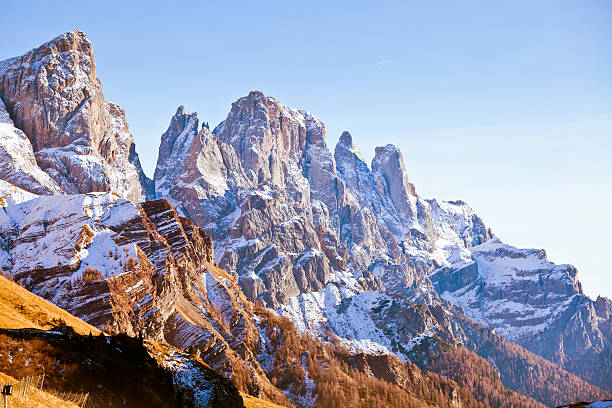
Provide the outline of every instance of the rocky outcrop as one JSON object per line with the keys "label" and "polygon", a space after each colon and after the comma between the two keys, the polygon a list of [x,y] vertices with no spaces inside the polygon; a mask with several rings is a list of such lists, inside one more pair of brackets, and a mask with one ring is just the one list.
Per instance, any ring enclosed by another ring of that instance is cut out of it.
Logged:
{"label": "rocky outcrop", "polygon": [[[167,198],[213,237],[216,259],[223,268],[236,272],[243,291],[251,300],[258,300],[291,318],[302,329],[323,336],[333,332],[353,351],[393,353],[407,359],[416,343],[434,334],[452,343],[471,344],[465,320],[453,318],[453,305],[460,306],[471,317],[548,358],[560,361],[578,353],[577,338],[593,335],[591,350],[598,351],[610,340],[606,330],[588,328],[607,324],[584,310],[571,329],[540,331],[533,327],[563,325],[570,316],[562,313],[580,288],[564,284],[563,272],[538,279],[536,270],[523,270],[523,277],[501,289],[482,280],[479,256],[485,247],[499,242],[476,214],[462,201],[425,200],[419,197],[408,178],[402,153],[393,145],[378,147],[369,166],[348,132],[343,132],[332,155],[327,147],[324,124],[310,113],[293,109],[256,91],[234,103],[226,119],[211,132],[207,127],[198,130],[196,114],[187,114],[181,106],[163,137],[155,182],[167,193]],[[493,250],[494,270],[503,275],[504,268],[520,269],[524,260]],[[532,315],[510,312],[494,303],[487,307],[480,299],[498,300],[500,296],[517,307],[531,308]],[[462,294],[475,291],[485,293],[466,303]],[[553,353],[563,342],[568,346],[561,357]],[[520,332],[538,332],[540,337],[514,335]],[[534,346],[529,339],[550,348],[549,352]],[[412,308],[413,301],[426,307],[423,311]],[[175,169],[168,166],[167,162],[181,161]],[[562,341],[557,338],[561,330],[568,336]],[[534,291],[547,294],[532,298]]]}
{"label": "rocky outcrop", "polygon": [[[577,269],[570,265],[555,265],[547,259],[545,251],[533,249],[519,249],[503,243],[497,238],[471,248],[473,261],[448,268],[441,268],[431,277],[436,289],[445,299],[461,307],[468,316],[490,327],[510,340],[568,369],[586,365],[579,362],[603,354],[610,346],[612,335],[612,322],[609,311],[610,300],[600,297],[595,302],[583,294],[581,285],[577,278]],[[593,381],[608,390],[612,386],[610,382]],[[575,369],[579,374],[591,380],[590,375],[582,369]]]}
{"label": "rocky outcrop", "polygon": [[136,204],[111,193],[91,193],[86,195],[37,197],[21,203],[9,203],[0,213],[0,237],[3,243],[1,257],[3,270],[10,271],[14,279],[31,291],[49,300],[78,317],[110,333],[125,333],[132,336],[143,335],[148,339],[163,341],[183,349],[193,349],[217,372],[229,377],[248,369],[253,393],[280,402],[287,402],[284,394],[270,383],[257,358],[257,344],[261,342],[251,304],[242,294],[234,277],[215,267],[211,239],[203,230],[179,215],[167,200],[154,200]]}
{"label": "rocky outcrop", "polygon": [[[430,296],[420,288],[426,287],[425,277],[438,261],[431,255],[438,235],[428,202],[419,198],[406,175],[401,153],[391,145],[379,149],[370,169],[353,143],[349,132],[344,132],[333,156],[326,146],[324,124],[310,113],[289,108],[259,92],[252,92],[234,103],[226,120],[211,132],[206,126],[198,130],[196,113],[188,114],[180,107],[163,136],[155,179],[158,194],[168,199],[212,236],[219,265],[237,272],[243,289],[251,299],[258,299],[275,308],[288,303],[290,297],[321,290],[337,273],[379,270],[384,285],[407,296]],[[456,240],[457,252],[466,245],[463,241]]]}
{"label": "rocky outcrop", "polygon": [[37,194],[54,194],[62,192],[59,186],[48,174],[41,170],[36,161],[32,146],[26,135],[19,129],[14,124],[0,98],[0,161],[2,165],[0,169],[0,179],[24,190]]}
{"label": "rocky outcrop", "polygon": [[183,106],[180,106],[171,121],[169,128],[163,135],[159,149],[158,164],[154,174],[155,186],[155,190],[161,196],[168,196],[170,189],[174,186],[176,179],[184,170],[184,165],[194,139],[198,131],[199,120],[196,113],[187,114]]}
{"label": "rocky outcrop", "polygon": [[[12,143],[20,145],[22,151],[32,150],[39,169],[30,171],[29,176],[41,169],[49,176],[37,176],[44,188],[30,191],[39,194],[62,193],[71,194],[104,191],[112,191],[124,197],[134,200],[142,200],[147,195],[146,182],[134,150],[134,141],[128,129],[124,111],[118,106],[104,99],[101,84],[97,77],[92,45],[82,32],[74,31],[59,36],[21,56],[0,62],[0,97],[15,127],[24,133],[15,132],[11,135]],[[29,177],[17,174],[12,177],[17,186],[28,189]],[[25,155],[28,161],[31,165],[31,155]]]}

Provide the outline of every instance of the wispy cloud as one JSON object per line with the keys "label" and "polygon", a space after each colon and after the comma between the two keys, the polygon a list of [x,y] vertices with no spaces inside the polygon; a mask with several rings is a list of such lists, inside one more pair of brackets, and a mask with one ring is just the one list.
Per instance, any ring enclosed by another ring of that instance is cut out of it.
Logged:
{"label": "wispy cloud", "polygon": [[383,60],[376,63],[367,66],[365,67],[369,69],[373,68],[390,63],[392,61],[388,60]]}

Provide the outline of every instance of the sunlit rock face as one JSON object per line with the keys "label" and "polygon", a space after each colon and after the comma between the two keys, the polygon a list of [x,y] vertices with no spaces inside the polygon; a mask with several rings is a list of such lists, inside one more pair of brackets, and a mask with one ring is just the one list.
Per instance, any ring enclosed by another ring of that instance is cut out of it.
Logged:
{"label": "sunlit rock face", "polygon": [[[450,341],[470,343],[464,320],[453,318],[452,304],[463,309],[467,315],[540,354],[560,361],[581,357],[576,339],[587,336],[594,352],[600,352],[610,340],[608,324],[603,315],[581,291],[573,267],[553,265],[537,251],[525,250],[526,257],[540,258],[540,267],[525,267],[524,256],[509,256],[518,250],[503,245],[465,202],[421,198],[408,178],[402,153],[393,145],[377,147],[371,164],[367,163],[349,132],[343,132],[333,152],[328,149],[324,124],[311,113],[290,108],[258,91],[234,102],[226,119],[212,131],[198,126],[197,115],[179,108],[162,140],[155,181],[160,196],[166,197],[213,238],[217,262],[224,268],[235,272],[246,295],[276,309],[296,322],[301,329],[319,334],[333,332],[351,348],[372,352],[390,352],[408,358],[413,345],[435,333]],[[508,268],[519,271],[500,288],[491,276],[506,276]],[[413,310],[413,301],[429,308],[427,312]],[[568,333],[562,348],[557,338],[561,330]],[[575,321],[574,329],[565,328],[566,321]],[[510,311],[510,302],[521,306]],[[494,273],[483,273],[489,267]]]}
{"label": "sunlit rock face", "polygon": [[[325,129],[321,121],[310,113],[290,108],[258,91],[234,102],[227,118],[211,132],[206,126],[199,128],[196,114],[179,107],[162,139],[155,181],[158,195],[166,197],[181,211],[209,233],[214,240],[215,256],[221,267],[236,272],[241,286],[248,297],[259,300],[293,318],[302,327],[311,327],[313,331],[330,329],[345,337],[332,321],[339,321],[330,310],[364,292],[377,292],[372,299],[362,294],[363,301],[389,318],[381,320],[381,327],[390,322],[392,314],[386,306],[397,295],[425,304],[439,305],[440,301],[426,276],[438,267],[459,260],[469,260],[469,247],[491,238],[492,234],[464,203],[432,202],[419,198],[408,178],[401,152],[391,144],[377,149],[372,165],[366,163],[348,132],[343,133],[333,153],[327,147]],[[414,323],[419,315],[422,321],[409,330],[411,334],[425,336],[436,326],[451,338],[457,329],[446,319],[436,320],[413,310],[412,303],[401,302],[404,312]],[[393,349],[392,343],[406,341],[406,334],[398,338],[374,341],[362,340],[376,349]]]}
{"label": "sunlit rock face", "polygon": [[[31,164],[25,171],[30,177],[17,174],[6,180],[35,193],[62,193],[71,194],[98,191],[112,191],[124,197],[139,201],[152,193],[151,183],[144,176],[134,148],[134,141],[128,129],[124,111],[118,106],[104,99],[101,84],[97,78],[92,45],[84,33],[73,31],[59,36],[21,56],[0,62],[0,97],[5,105],[1,110],[6,112],[4,123],[11,119],[15,128],[13,140],[24,151],[32,149],[38,170],[28,154],[23,156]],[[31,185],[33,176],[45,188],[37,190]],[[30,146],[26,145],[23,135],[27,136]],[[44,171],[48,176],[41,175],[39,170]]]}

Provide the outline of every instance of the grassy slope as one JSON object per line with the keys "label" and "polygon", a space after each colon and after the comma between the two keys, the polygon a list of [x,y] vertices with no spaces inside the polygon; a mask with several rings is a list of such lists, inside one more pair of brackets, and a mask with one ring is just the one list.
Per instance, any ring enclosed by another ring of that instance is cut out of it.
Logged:
{"label": "grassy slope", "polygon": [[87,334],[91,332],[95,335],[100,334],[99,330],[51,303],[32,293],[15,283],[1,276],[0,277],[0,327],[9,329],[28,328],[49,329],[53,327],[53,319],[63,319],[67,325],[73,327],[78,334]]}
{"label": "grassy slope", "polygon": [[[73,327],[77,333],[82,334],[92,333],[97,336],[101,331],[87,323],[25,289],[12,281],[0,276],[0,327],[12,329],[27,328],[48,329],[53,328],[53,319],[63,319],[67,325]],[[29,401],[23,401],[13,398],[11,406],[17,408],[27,407],[36,408],[67,407],[71,408],[75,406],[47,393],[37,390]],[[282,408],[284,407],[242,393],[246,408]],[[17,384],[15,379],[5,374],[0,371],[0,384],[9,383]],[[214,268],[221,273],[226,274],[225,272]]]}
{"label": "grassy slope", "polygon": [[285,407],[257,398],[241,393],[242,399],[243,397],[244,404],[246,408],[285,408]]}
{"label": "grassy slope", "polygon": [[[56,319],[62,319],[69,325],[73,326],[77,332],[84,334],[91,332],[98,335],[99,330],[49,302],[33,294],[12,281],[0,276],[0,327],[13,329],[20,328],[29,328],[48,329],[53,326],[52,321]],[[21,400],[15,397],[9,400],[11,408],[57,408],[61,407],[72,408],[77,406],[45,392],[33,389],[28,400]],[[10,383],[17,387],[19,381],[10,376],[0,372],[0,384]]]}
{"label": "grassy slope", "polygon": [[32,388],[31,389],[28,398],[23,400],[16,397],[18,386],[18,381],[14,378],[0,372],[0,384],[10,383],[14,385],[14,396],[8,400],[10,407],[15,408],[77,408],[77,406],[71,403],[66,402],[51,394]]}

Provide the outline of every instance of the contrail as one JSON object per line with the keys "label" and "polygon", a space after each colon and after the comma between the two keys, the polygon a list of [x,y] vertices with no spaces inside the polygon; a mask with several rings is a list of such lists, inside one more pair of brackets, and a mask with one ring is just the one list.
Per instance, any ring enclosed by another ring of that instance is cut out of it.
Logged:
{"label": "contrail", "polygon": [[382,61],[375,63],[371,65],[369,65],[365,68],[372,68],[386,64],[390,62],[390,60],[382,60]]}

